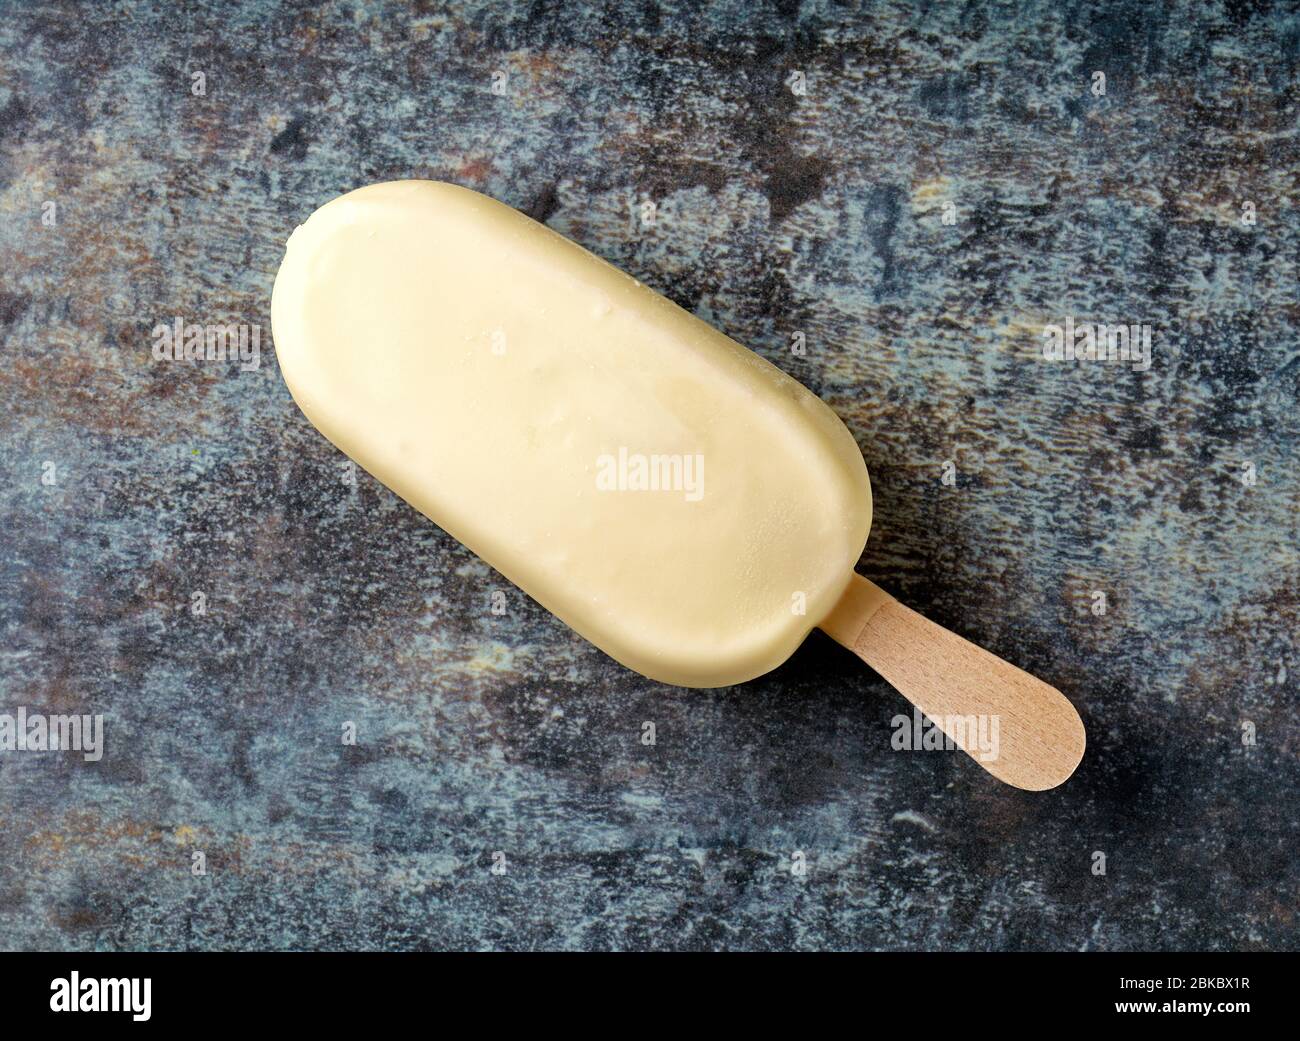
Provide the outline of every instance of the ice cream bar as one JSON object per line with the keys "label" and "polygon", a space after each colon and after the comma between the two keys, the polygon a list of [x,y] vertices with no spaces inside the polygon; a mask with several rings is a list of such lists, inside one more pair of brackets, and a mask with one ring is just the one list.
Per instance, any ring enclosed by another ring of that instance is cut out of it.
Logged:
{"label": "ice cream bar", "polygon": [[[272,317],[277,359],[293,397],[310,421],[342,451],[611,657],[653,679],[688,687],[737,684],[780,666],[818,624],[864,657],[863,638],[901,605],[853,572],[870,530],[872,506],[866,466],[853,437],[826,404],[779,369],[606,262],[508,206],[462,187],[430,181],[398,181],[361,188],[325,204],[291,235],[273,292]],[[1062,731],[1033,736],[1043,747],[1072,737]],[[1040,683],[1051,695],[1078,717],[1061,694]],[[962,697],[933,711],[973,704]]]}

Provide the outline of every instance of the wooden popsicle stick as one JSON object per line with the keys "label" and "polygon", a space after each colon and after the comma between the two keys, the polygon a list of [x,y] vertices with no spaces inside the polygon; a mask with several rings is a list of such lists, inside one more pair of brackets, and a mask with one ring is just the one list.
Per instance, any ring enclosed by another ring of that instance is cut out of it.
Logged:
{"label": "wooden popsicle stick", "polygon": [[918,614],[857,573],[834,610],[818,627],[862,658],[993,776],[1018,788],[1037,791],[1053,788],[1069,778],[1082,758],[1086,742],[1085,730],[1076,709],[1058,690]]}

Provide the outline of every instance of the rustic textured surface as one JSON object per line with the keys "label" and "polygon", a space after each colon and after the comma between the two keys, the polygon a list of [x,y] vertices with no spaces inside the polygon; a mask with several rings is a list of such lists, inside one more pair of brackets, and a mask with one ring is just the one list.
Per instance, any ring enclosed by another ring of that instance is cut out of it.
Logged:
{"label": "rustic textured surface", "polygon": [[[0,946],[23,948],[1294,948],[1297,943],[1297,537],[1300,351],[1297,96],[1300,20],[1264,3],[892,5],[857,14],[833,3],[736,3],[714,7],[607,2],[550,14],[539,4],[310,9],[268,4],[0,5],[0,711],[104,713],[109,747],[99,764],[69,754],[0,752]],[[411,175],[456,180],[525,209],[729,332],[827,397],[860,441],[873,475],[877,521],[861,569],[916,607],[1060,686],[1078,705],[1091,734],[1088,758],[1063,790],[1033,795],[1001,786],[958,754],[891,752],[889,722],[902,701],[819,633],[780,670],[743,688],[696,692],[660,687],[617,666],[513,590],[503,618],[488,609],[501,579],[363,474],[354,492],[341,480],[340,457],[297,412],[280,380],[269,341],[268,296],[285,237],[317,204],[360,183]],[[1038,330],[1066,317],[1151,324],[1152,369],[1042,362]],[[177,314],[196,323],[252,322],[265,336],[261,369],[154,362],[149,331]],[[646,197],[659,205],[657,226],[637,227],[630,206]],[[342,721],[358,723],[360,744],[341,746]],[[657,723],[658,745],[639,744],[643,720]]]}

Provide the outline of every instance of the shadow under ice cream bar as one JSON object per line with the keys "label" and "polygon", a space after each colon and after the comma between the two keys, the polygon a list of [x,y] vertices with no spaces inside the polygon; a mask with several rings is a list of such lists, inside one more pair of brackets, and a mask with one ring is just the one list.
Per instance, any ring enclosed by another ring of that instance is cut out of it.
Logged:
{"label": "shadow under ice cream bar", "polygon": [[365,187],[327,203],[292,233],[275,285],[271,312],[277,357],[293,397],[314,425],[346,454],[613,658],[655,680],[690,687],[734,685],[784,663],[815,625],[860,655],[970,753],[957,719],[998,716],[999,755],[980,764],[1013,786],[1042,790],[1065,781],[1083,755],[1084,731],[1076,711],[1058,691],[910,611],[853,571],[867,539],[872,513],[868,472],[853,437],[826,404],[780,370],[581,247],[501,203],[464,188],[438,182],[400,181]]}

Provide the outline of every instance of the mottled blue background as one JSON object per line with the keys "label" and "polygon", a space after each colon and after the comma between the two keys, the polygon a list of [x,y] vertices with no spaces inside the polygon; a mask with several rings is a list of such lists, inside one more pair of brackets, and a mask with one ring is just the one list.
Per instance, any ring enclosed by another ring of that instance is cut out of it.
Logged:
{"label": "mottled blue background", "polygon": [[[65,753],[0,752],[0,945],[9,948],[640,948],[1277,949],[1297,947],[1297,537],[1300,352],[1297,96],[1300,26],[1292,5],[1260,3],[749,4],[456,5],[0,4],[0,711],[104,713],[109,745],[98,764]],[[889,721],[903,700],[820,633],[772,675],[734,689],[688,692],[641,679],[589,646],[367,476],[347,486],[340,456],[297,412],[280,378],[270,341],[269,295],[285,238],[315,207],[350,187],[396,177],[449,178],[520,207],[704,317],[824,395],[858,438],[873,476],[877,520],[860,569],[918,609],[1058,685],[1078,706],[1090,732],[1086,761],[1063,789],[1035,795],[1001,785],[960,755],[891,752]],[[1152,370],[1041,361],[1039,331],[1066,318],[1151,324]],[[261,368],[154,362],[150,330],[174,317],[261,327]],[[641,199],[659,206],[653,229],[632,219]],[[490,613],[492,591],[507,590],[507,615]],[[340,744],[344,720],[360,727],[355,748]]]}

